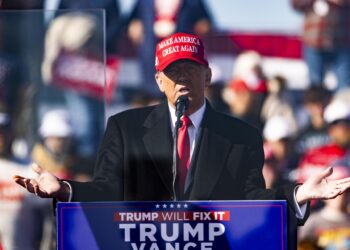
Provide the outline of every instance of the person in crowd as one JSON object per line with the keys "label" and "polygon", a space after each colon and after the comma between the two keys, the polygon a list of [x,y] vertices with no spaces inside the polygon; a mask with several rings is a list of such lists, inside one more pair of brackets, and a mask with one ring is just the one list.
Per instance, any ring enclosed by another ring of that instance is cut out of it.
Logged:
{"label": "person in crowd", "polygon": [[303,48],[303,55],[309,71],[309,79],[311,84],[318,85],[324,82],[327,70],[332,70],[335,74],[337,81],[337,90],[341,89],[350,85],[350,17],[348,13],[350,12],[350,2],[347,0],[290,0],[293,8],[304,15]]}
{"label": "person in crowd", "polygon": [[333,161],[338,159],[346,154],[350,147],[350,105],[342,101],[337,99],[333,99],[327,106],[324,113],[325,120],[328,125],[328,132],[330,140],[329,143],[319,147],[313,148],[306,152],[302,158],[299,165],[298,178],[299,181],[304,181],[309,176],[320,171],[323,167],[323,166],[332,164]]}
{"label": "person in crowd", "polygon": [[127,35],[131,42],[136,46],[140,64],[142,84],[143,91],[147,92],[154,95],[159,96],[154,79],[154,69],[153,64],[155,48],[158,41],[176,32],[186,32],[195,34],[201,36],[208,34],[212,27],[213,21],[204,0],[171,0],[167,1],[157,0],[137,0],[135,5],[130,15],[127,24]]}
{"label": "person in crowd", "polygon": [[141,91],[132,97],[131,104],[130,103],[131,108],[135,108],[149,106],[157,104],[161,102],[162,100],[159,98],[157,98],[154,96]]}
{"label": "person in crowd", "polygon": [[59,178],[66,179],[72,179],[72,174],[71,174],[75,159],[74,160],[75,155],[72,150],[74,140],[73,133],[74,133],[69,112],[63,109],[53,109],[44,114],[39,131],[41,140],[34,145],[32,152],[32,160],[43,166],[49,171],[55,173]]}
{"label": "person in crowd", "polygon": [[4,250],[11,249],[17,249],[17,242],[15,240],[15,224],[20,212],[22,203],[27,195],[23,190],[17,188],[18,185],[13,185],[13,182],[9,176],[17,173],[21,173],[25,175],[33,176],[30,172],[30,166],[21,164],[14,160],[11,148],[13,140],[12,121],[3,104],[0,108],[0,244]]}
{"label": "person in crowd", "polygon": [[212,78],[211,81],[210,85],[205,89],[205,96],[215,110],[225,113],[230,113],[227,103],[223,100],[223,92],[225,88],[226,82],[224,78],[222,70],[219,65],[215,64],[216,63],[211,63]]}
{"label": "person in crowd", "polygon": [[6,112],[5,106],[0,104],[0,123],[1,127],[0,132],[1,132],[0,139],[0,154],[1,158],[6,158],[11,159],[12,157],[12,145],[13,133],[12,131],[10,115]]}
{"label": "person in crowd", "polygon": [[224,100],[223,101],[223,97],[222,93],[225,87],[224,83],[211,83],[206,89],[206,91],[205,95],[208,100],[214,109],[224,113],[230,113],[228,106]]}
{"label": "person in crowd", "polygon": [[289,90],[287,85],[287,81],[282,75],[277,75],[272,78],[267,80],[267,95],[262,107],[261,113],[262,119],[264,123],[270,118],[276,116],[282,116],[286,117],[289,121],[294,130],[298,129],[295,113],[294,107],[295,101],[292,94]]}
{"label": "person in crowd", "polygon": [[[27,65],[23,62],[23,58],[12,47],[21,47],[13,44],[17,42],[17,37],[13,34],[18,24],[16,22],[9,13],[5,12],[0,15],[0,99],[2,104],[6,106],[6,112],[11,118],[11,122],[13,137],[13,144],[22,139],[30,140],[31,128],[31,121],[30,116],[33,112],[33,107],[31,99],[31,94],[32,88],[29,83]],[[26,151],[23,155],[19,155],[18,152],[14,151],[12,156],[16,157],[19,160],[25,161],[26,156],[27,158]]]}
{"label": "person in crowd", "polygon": [[[41,74],[45,85],[40,88],[41,94],[38,113],[41,114],[53,106],[61,105],[67,108],[70,113],[75,135],[77,142],[77,149],[80,156],[90,160],[95,158],[99,143],[103,134],[104,126],[104,118],[103,120],[105,98],[109,96],[111,90],[113,93],[116,74],[116,70],[112,61],[106,58],[106,73],[105,75],[102,34],[98,26],[103,24],[101,19],[89,13],[75,12],[68,12],[59,16],[52,21],[45,36],[45,51],[41,69]],[[52,101],[56,99],[56,104]]]}
{"label": "person in crowd", "polygon": [[289,178],[290,173],[297,165],[297,158],[294,154],[293,147],[296,131],[294,127],[290,124],[292,123],[287,117],[278,115],[269,118],[266,123],[263,130],[264,144],[265,161],[263,169],[263,173],[267,189],[268,188],[274,188],[293,182]]}
{"label": "person in crowd", "polygon": [[[298,166],[296,170],[295,178],[297,182],[302,182],[311,176],[318,173],[326,166],[333,166],[341,159],[346,159],[345,157],[349,154],[350,142],[350,103],[345,102],[342,100],[334,97],[331,102],[326,107],[324,113],[324,118],[327,124],[327,130],[329,138],[329,142],[327,144],[314,148],[308,149],[300,159]],[[311,204],[312,211],[316,210],[323,204],[318,201],[313,201]]]}
{"label": "person in crowd", "polygon": [[[74,138],[73,130],[69,112],[63,109],[52,109],[44,114],[39,130],[40,139],[34,146],[32,150],[32,161],[36,162],[42,166],[45,166],[45,169],[55,174],[58,178],[70,180],[74,179],[74,169],[78,160],[73,148]],[[55,227],[51,204],[50,200],[41,199],[31,196],[27,196],[23,201],[16,223],[15,236],[15,240],[19,249],[55,249]]]}
{"label": "person in crowd", "polygon": [[106,19],[106,50],[107,54],[111,54],[116,53],[119,37],[121,35],[124,23],[121,13],[120,9],[120,5],[119,1],[108,0],[98,1],[100,0],[84,1],[79,1],[57,0],[43,0],[45,1],[40,1],[42,5],[42,9],[45,11],[44,14],[45,22],[48,24],[55,19],[55,17],[66,14],[69,12],[73,13],[79,11],[86,10],[91,14],[95,12],[97,13],[101,13],[101,9],[105,11]]}
{"label": "person in crowd", "polygon": [[306,112],[307,116],[307,122],[305,126],[300,130],[296,139],[295,148],[296,153],[301,157],[309,150],[316,148],[329,143],[328,126],[326,120],[325,122],[324,113],[325,107],[328,105],[332,97],[332,93],[323,86],[310,86],[303,94],[303,107]]}
{"label": "person in crowd", "polygon": [[261,116],[261,110],[266,97],[267,91],[266,78],[262,69],[262,58],[257,52],[251,51],[247,51],[238,55],[234,65],[233,78],[226,87],[223,92],[223,98],[229,107],[231,114],[262,130],[264,125]]}
{"label": "person in crowd", "polygon": [[[155,201],[178,200],[205,200],[282,199],[288,201],[290,210],[301,225],[307,218],[307,203],[312,199],[331,199],[345,192],[350,186],[350,179],[325,181],[332,172],[332,168],[327,168],[307,180],[302,185],[279,187],[275,190],[266,189],[262,171],[264,157],[262,137],[258,129],[234,117],[214,111],[206,100],[204,93],[211,80],[211,72],[202,41],[198,36],[185,33],[176,33],[157,44],[155,65],[157,86],[167,99],[158,105],[124,111],[109,118],[104,138],[98,156],[93,181],[83,183],[60,179],[38,164],[33,164],[33,169],[38,175],[35,179],[16,175],[13,180],[37,196],[54,198],[60,201]],[[172,131],[181,125],[177,142],[179,158],[174,166],[173,158],[174,140]]]}

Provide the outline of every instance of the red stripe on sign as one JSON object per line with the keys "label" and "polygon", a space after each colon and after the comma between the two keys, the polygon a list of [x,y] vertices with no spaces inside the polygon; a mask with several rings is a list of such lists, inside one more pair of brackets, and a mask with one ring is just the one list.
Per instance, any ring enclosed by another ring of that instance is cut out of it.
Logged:
{"label": "red stripe on sign", "polygon": [[294,35],[270,34],[244,33],[235,32],[228,35],[235,47],[242,51],[247,50],[253,50],[258,52],[264,56],[288,58],[301,59],[302,57],[302,42],[300,36]]}

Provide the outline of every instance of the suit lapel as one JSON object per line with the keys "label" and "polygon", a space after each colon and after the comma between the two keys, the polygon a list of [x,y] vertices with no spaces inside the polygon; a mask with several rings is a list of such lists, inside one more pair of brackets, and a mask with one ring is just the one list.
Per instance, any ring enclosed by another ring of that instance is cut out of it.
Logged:
{"label": "suit lapel", "polygon": [[146,128],[146,132],[143,138],[144,145],[152,160],[164,184],[171,193],[172,191],[172,152],[173,144],[169,113],[167,103],[165,102],[156,107],[150,114],[146,119],[144,125]]}
{"label": "suit lapel", "polygon": [[216,133],[215,124],[215,114],[207,102],[207,107],[202,121],[200,139],[197,145],[195,161],[192,165],[194,173],[192,173],[192,178],[188,179],[189,184],[186,186],[191,186],[193,183],[190,198],[201,199],[208,199],[218,181],[225,164],[225,162],[232,146],[230,141],[226,138]]}

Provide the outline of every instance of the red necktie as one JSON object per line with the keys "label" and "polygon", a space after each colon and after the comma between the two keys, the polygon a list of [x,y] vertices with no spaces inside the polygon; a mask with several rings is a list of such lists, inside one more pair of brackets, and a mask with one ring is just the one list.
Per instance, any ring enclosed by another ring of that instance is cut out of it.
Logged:
{"label": "red necktie", "polygon": [[183,192],[188,169],[190,165],[190,142],[188,133],[188,129],[192,124],[191,120],[186,116],[181,117],[182,122],[182,126],[179,128],[178,133],[178,141],[177,146],[179,159],[178,164],[178,165],[179,187],[182,194]]}

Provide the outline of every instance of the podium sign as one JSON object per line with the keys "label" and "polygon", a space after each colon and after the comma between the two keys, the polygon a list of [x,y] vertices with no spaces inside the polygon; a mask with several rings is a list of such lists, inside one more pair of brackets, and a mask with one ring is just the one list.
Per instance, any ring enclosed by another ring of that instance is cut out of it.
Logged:
{"label": "podium sign", "polygon": [[283,250],[287,248],[286,201],[225,201],[201,202],[197,201],[181,202],[109,202],[57,203],[57,244],[58,250],[78,250],[82,249],[97,250],[121,249],[142,250],[191,250],[198,249],[205,250],[214,249],[223,250],[230,249],[241,250],[254,249]]}

